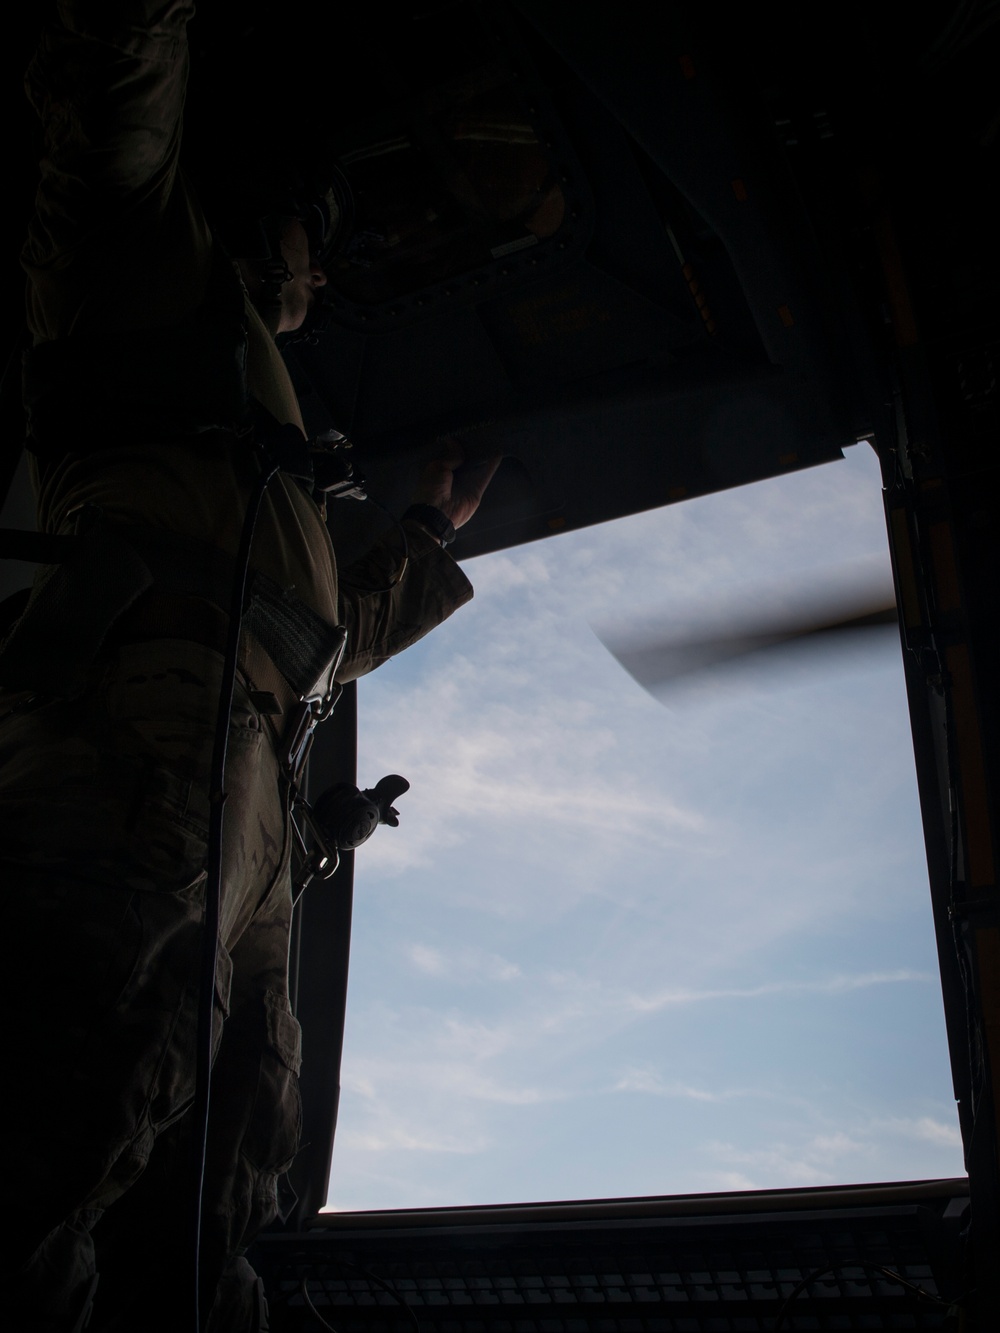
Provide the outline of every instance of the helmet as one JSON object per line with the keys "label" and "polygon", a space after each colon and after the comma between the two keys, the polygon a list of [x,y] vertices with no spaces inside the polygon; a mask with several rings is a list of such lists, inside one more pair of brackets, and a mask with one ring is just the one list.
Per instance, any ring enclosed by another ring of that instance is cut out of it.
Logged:
{"label": "helmet", "polygon": [[[336,162],[307,173],[261,174],[251,183],[244,177],[221,186],[218,192],[218,205],[212,212],[212,226],[230,255],[253,265],[260,277],[263,292],[255,303],[269,327],[280,312],[280,289],[291,277],[281,250],[281,234],[290,220],[299,219],[307,234],[311,256],[322,268],[347,244],[354,222],[354,200],[348,180]],[[291,338],[315,336],[320,300],[316,301],[302,330]]]}
{"label": "helmet", "polygon": [[288,216],[296,216],[301,220],[309,237],[311,252],[321,267],[325,267],[334,256],[341,251],[348,242],[354,224],[354,201],[350,186],[342,170],[335,164],[330,164],[325,171],[310,182],[304,182],[305,188],[295,194],[292,200],[297,210]]}

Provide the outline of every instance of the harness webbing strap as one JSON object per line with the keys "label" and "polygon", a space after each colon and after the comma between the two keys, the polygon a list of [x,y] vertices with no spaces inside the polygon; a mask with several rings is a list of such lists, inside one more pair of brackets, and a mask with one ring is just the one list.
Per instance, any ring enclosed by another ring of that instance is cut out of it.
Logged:
{"label": "harness webbing strap", "polygon": [[[0,530],[0,556],[36,562],[43,566],[23,615],[13,626],[0,651],[0,681],[9,688],[28,688],[71,698],[85,687],[87,674],[112,626],[151,588],[159,594],[205,599],[224,609],[229,605],[235,574],[235,558],[210,544],[139,525],[114,525],[92,517],[75,536]],[[308,694],[340,646],[343,635],[291,592],[257,570],[250,575],[243,627],[257,640],[298,698]]]}

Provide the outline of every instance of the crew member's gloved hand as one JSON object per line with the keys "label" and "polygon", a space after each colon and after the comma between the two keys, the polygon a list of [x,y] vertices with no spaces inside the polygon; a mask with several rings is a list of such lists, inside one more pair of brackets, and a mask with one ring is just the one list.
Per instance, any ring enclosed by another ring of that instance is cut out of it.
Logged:
{"label": "crew member's gloved hand", "polygon": [[464,450],[457,440],[446,439],[441,442],[442,454],[425,466],[412,503],[434,506],[447,516],[456,529],[464,525],[475,513],[484,494],[501,461],[500,455],[466,464]]}

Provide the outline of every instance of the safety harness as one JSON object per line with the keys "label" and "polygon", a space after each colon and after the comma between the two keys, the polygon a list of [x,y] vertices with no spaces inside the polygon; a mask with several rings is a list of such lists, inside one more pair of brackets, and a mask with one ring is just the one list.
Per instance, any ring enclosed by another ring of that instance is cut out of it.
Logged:
{"label": "safety harness", "polygon": [[[235,557],[211,545],[145,526],[110,524],[95,505],[77,511],[75,534],[57,535],[0,530],[0,555],[43,565],[22,611],[13,622],[0,649],[0,683],[7,688],[72,699],[93,681],[93,668],[109,639],[189,638],[221,652],[224,647],[230,595],[236,573]],[[343,640],[343,630],[329,625],[297,597],[258,570],[250,574],[242,627],[263,649],[296,699],[311,695]],[[10,611],[17,611],[17,601],[8,600]]]}

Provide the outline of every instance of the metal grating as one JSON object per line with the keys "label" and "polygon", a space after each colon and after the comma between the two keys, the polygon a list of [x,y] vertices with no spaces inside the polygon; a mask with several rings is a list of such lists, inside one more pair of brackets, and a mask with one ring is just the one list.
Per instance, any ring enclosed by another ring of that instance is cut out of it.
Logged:
{"label": "metal grating", "polygon": [[[272,1329],[319,1333],[323,1326],[308,1306],[339,1333],[628,1333],[745,1333],[781,1329],[948,1329],[948,1302],[955,1293],[953,1244],[957,1210],[949,1228],[946,1200],[871,1209],[759,1215],[598,1220],[561,1224],[345,1230],[267,1238],[256,1259],[268,1287]],[[882,1269],[898,1274],[911,1288],[889,1278]]]}

